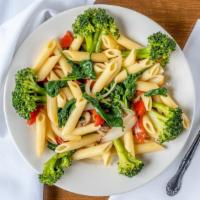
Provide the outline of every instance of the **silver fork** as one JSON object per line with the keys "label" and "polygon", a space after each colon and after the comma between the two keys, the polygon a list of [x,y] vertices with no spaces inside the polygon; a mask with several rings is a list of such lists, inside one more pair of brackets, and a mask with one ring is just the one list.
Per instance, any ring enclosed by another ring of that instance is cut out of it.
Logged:
{"label": "silver fork", "polygon": [[199,129],[198,133],[193,141],[193,142],[182,160],[177,171],[173,177],[170,180],[167,184],[166,189],[166,191],[169,196],[173,196],[177,194],[178,193],[180,189],[182,184],[182,180],[183,176],[185,173],[190,164],[196,150],[200,141],[200,131]]}

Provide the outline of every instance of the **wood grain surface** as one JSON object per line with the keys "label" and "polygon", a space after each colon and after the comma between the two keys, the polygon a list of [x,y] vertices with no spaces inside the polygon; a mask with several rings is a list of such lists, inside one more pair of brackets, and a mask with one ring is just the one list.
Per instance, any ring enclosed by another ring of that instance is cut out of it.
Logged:
{"label": "wood grain surface", "polygon": [[[126,7],[137,11],[149,17],[158,23],[162,26],[175,38],[179,45],[183,48],[186,41],[197,19],[200,18],[200,0],[152,0],[154,1],[146,0],[97,0],[96,3],[110,4],[115,5]],[[44,186],[44,200],[107,200],[109,197],[91,197],[87,196],[79,195],[65,191],[59,188],[54,186],[50,187],[48,186]]]}

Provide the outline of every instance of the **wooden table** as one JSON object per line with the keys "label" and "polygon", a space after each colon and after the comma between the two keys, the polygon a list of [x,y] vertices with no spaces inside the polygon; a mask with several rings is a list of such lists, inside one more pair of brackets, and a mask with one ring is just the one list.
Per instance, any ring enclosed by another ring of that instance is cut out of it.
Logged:
{"label": "wooden table", "polygon": [[[181,47],[183,47],[197,19],[200,18],[200,0],[152,0],[154,1],[146,0],[97,0],[96,3],[100,3],[117,5],[129,8],[137,11],[149,17],[158,23],[166,29],[176,40]],[[65,191],[54,186],[52,187],[44,186],[44,200],[107,200],[109,197],[91,197],[79,195]]]}

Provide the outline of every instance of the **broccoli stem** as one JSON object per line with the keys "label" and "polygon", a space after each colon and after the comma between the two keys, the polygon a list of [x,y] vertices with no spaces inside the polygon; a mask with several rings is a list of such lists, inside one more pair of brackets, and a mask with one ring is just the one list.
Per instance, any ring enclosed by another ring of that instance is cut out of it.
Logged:
{"label": "broccoli stem", "polygon": [[96,49],[99,39],[101,31],[99,30],[95,32],[94,36],[93,47],[92,51],[98,52],[96,50]]}
{"label": "broccoli stem", "polygon": [[152,106],[158,110],[158,112],[160,112],[166,115],[168,114],[168,107],[167,107],[162,104],[157,102],[153,102]]}
{"label": "broccoli stem", "polygon": [[88,34],[90,35],[85,36],[86,48],[87,52],[91,53],[93,48],[93,38],[92,34]]}
{"label": "broccoli stem", "polygon": [[102,30],[99,35],[96,46],[95,51],[96,52],[100,52],[100,51],[102,44],[102,36],[106,34],[107,33],[103,30]]}
{"label": "broccoli stem", "polygon": [[150,49],[147,47],[145,48],[141,48],[136,50],[136,57],[139,59],[144,59],[149,57],[150,53]]}
{"label": "broccoli stem", "polygon": [[46,103],[46,96],[35,96],[33,97],[36,102],[41,103],[41,104]]}
{"label": "broccoli stem", "polygon": [[117,152],[118,156],[121,161],[123,160],[127,160],[127,159],[124,152],[125,150],[123,145],[120,139],[118,138],[119,139],[115,139],[113,142]]}

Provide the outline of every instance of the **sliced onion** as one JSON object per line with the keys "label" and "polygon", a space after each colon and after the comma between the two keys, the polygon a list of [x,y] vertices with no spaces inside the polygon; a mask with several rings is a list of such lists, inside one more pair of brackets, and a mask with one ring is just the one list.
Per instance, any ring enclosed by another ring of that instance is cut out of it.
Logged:
{"label": "sliced onion", "polygon": [[86,93],[91,96],[92,95],[91,91],[90,87],[91,89],[91,85],[93,81],[94,80],[89,80],[86,82],[85,89]]}
{"label": "sliced onion", "polygon": [[116,82],[115,82],[112,87],[111,87],[109,91],[102,95],[104,98],[108,96],[114,89],[116,85]]}
{"label": "sliced onion", "polygon": [[137,118],[133,112],[129,112],[129,114],[125,117],[123,119],[124,130],[120,127],[114,127],[109,130],[107,134],[104,137],[103,136],[101,141],[104,142],[112,141],[124,135],[125,131],[131,129],[135,124],[137,120]]}
{"label": "sliced onion", "polygon": [[91,103],[88,103],[85,108],[84,110],[91,110],[95,109],[94,106],[93,107]]}

